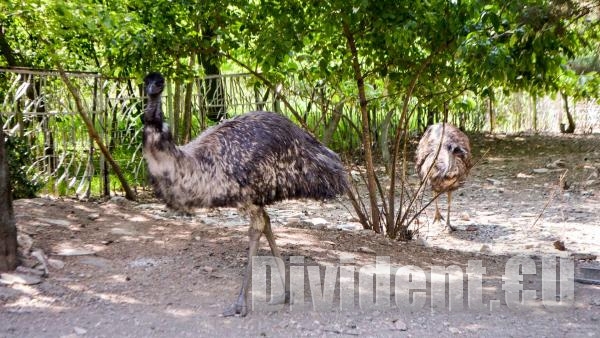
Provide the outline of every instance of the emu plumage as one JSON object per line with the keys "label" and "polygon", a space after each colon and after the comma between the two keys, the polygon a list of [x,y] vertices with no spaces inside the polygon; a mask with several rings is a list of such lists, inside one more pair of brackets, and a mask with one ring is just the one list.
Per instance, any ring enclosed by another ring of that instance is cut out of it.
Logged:
{"label": "emu plumage", "polygon": [[426,185],[430,185],[434,193],[436,211],[434,220],[438,221],[442,218],[438,206],[437,197],[442,193],[446,192],[448,197],[447,210],[446,225],[451,231],[455,230],[450,221],[450,214],[451,196],[452,192],[464,184],[467,177],[472,166],[470,143],[468,137],[461,131],[453,125],[446,123],[440,123],[428,127],[418,144],[416,156],[416,168],[421,178]]}
{"label": "emu plumage", "polygon": [[[161,105],[161,95],[164,85],[164,78],[159,73],[150,73],[144,80],[148,100],[144,114],[143,152],[157,196],[164,200],[170,208],[190,213],[195,207],[235,207],[249,216],[250,222],[249,236],[250,242],[247,267],[239,296],[231,308],[225,311],[224,315],[246,315],[248,310],[246,304],[252,257],[256,255],[260,236],[265,233],[273,255],[281,258],[273,236],[268,215],[264,209],[266,205],[286,199],[307,198],[320,200],[332,198],[345,192],[348,187],[347,175],[338,155],[320,143],[312,136],[281,115],[268,112],[251,112],[224,122],[208,129],[194,140],[183,146],[175,145],[172,135],[164,121]],[[285,277],[284,263],[278,262],[279,273]]]}

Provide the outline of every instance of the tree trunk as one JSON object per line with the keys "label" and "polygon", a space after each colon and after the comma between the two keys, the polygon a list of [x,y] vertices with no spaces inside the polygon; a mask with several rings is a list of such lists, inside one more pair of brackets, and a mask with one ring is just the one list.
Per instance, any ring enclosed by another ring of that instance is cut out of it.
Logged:
{"label": "tree trunk", "polygon": [[369,123],[368,103],[366,96],[364,82],[364,78],[362,74],[355,40],[348,24],[344,22],[343,27],[343,33],[347,40],[348,47],[351,54],[352,64],[355,80],[357,85],[361,115],[362,139],[367,179],[367,186],[369,193],[369,198],[371,213],[371,217],[372,227],[375,232],[381,233],[380,220],[380,211],[377,202],[377,183],[375,173],[371,143],[371,129]]}
{"label": "tree trunk", "polygon": [[181,93],[182,83],[180,79],[176,79],[175,84],[175,90],[173,98],[173,113],[171,117],[172,119],[172,131],[174,138],[177,143],[181,143],[182,137],[182,133],[180,132],[181,112]]}
{"label": "tree trunk", "polygon": [[561,93],[562,99],[563,97],[564,109],[567,117],[568,123],[568,127],[565,128],[564,123],[561,123],[560,127],[561,133],[567,133],[571,134],[574,133],[575,129],[575,123],[572,115],[570,111],[568,100],[568,95],[564,94],[566,93]]}
{"label": "tree trunk", "polygon": [[343,114],[343,108],[345,103],[345,99],[336,104],[332,111],[332,118],[327,124],[326,128],[323,135],[322,142],[325,146],[329,145],[333,138],[333,135],[338,126],[340,121]]}
{"label": "tree trunk", "polygon": [[490,133],[491,135],[494,131],[494,124],[493,97],[491,94],[488,99],[488,109],[490,125]]}
{"label": "tree trunk", "polygon": [[536,134],[538,130],[538,122],[537,99],[537,95],[533,95],[532,98],[532,129],[533,129]]}
{"label": "tree trunk", "polygon": [[0,126],[0,271],[8,271],[13,270],[18,266],[17,249],[17,233],[12,204],[12,198],[8,165],[7,152],[5,146],[3,129]]}
{"label": "tree trunk", "polygon": [[383,161],[386,168],[386,171],[389,175],[391,168],[390,164],[391,158],[389,140],[389,126],[390,128],[392,118],[396,111],[392,109],[387,112],[387,113],[381,125],[381,131],[379,140],[379,144],[382,157],[382,161]]}
{"label": "tree trunk", "polygon": [[185,85],[185,91],[183,113],[182,136],[182,143],[188,143],[191,139],[192,117],[192,101],[193,81],[191,81]]}
{"label": "tree trunk", "polygon": [[[223,80],[219,77],[220,73],[219,63],[220,64],[219,52],[218,49],[210,49],[201,54],[198,55],[199,62],[202,66],[205,74],[208,78],[203,80],[204,96],[207,107],[206,112],[206,117],[212,121],[219,121],[227,118],[227,113],[224,98],[225,100],[225,92],[223,84]],[[202,39],[209,45],[212,43],[216,35],[213,29],[210,25],[204,27]]]}

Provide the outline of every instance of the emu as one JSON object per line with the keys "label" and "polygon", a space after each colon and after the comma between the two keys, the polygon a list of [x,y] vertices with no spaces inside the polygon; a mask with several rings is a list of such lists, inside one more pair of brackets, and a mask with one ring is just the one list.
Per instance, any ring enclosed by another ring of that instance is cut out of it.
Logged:
{"label": "emu", "polygon": [[[330,199],[345,192],[348,187],[347,175],[338,155],[317,141],[314,137],[295,125],[290,120],[275,113],[258,111],[248,113],[223,122],[206,130],[194,140],[182,146],[177,146],[164,118],[161,106],[161,96],[164,86],[164,79],[160,73],[150,73],[145,77],[144,82],[148,100],[143,117],[143,155],[147,163],[155,193],[172,209],[189,213],[196,207],[235,207],[249,217],[249,241],[248,260],[239,294],[232,306],[223,311],[223,316],[244,315],[248,314],[247,297],[252,268],[252,258],[256,255],[260,238],[264,233],[274,257],[282,258],[272,231],[269,217],[265,210],[266,205],[286,199],[308,198],[319,200]],[[285,268],[281,260],[277,260],[278,269],[283,279],[285,275]]]}
{"label": "emu", "polygon": [[451,225],[450,218],[451,193],[463,185],[472,167],[470,143],[468,138],[464,133],[454,126],[447,123],[438,123],[440,124],[430,125],[419,142],[416,154],[416,169],[423,183],[431,186],[434,196],[436,209],[434,219],[434,223],[443,219],[439,210],[437,199],[441,193],[447,192],[447,205],[446,226],[451,231],[457,230]]}

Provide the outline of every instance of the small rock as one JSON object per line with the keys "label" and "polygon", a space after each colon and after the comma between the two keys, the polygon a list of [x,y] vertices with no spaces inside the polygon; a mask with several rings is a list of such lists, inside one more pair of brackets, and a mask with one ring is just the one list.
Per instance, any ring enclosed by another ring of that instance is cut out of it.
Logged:
{"label": "small rock", "polygon": [[498,185],[502,184],[502,182],[498,180],[490,178],[486,178],[486,182],[487,181],[493,185]]}
{"label": "small rock", "polygon": [[542,173],[548,173],[550,170],[546,168],[538,168],[531,170],[535,173],[541,174]]}
{"label": "small rock", "polygon": [[556,249],[560,251],[565,251],[566,249],[564,242],[559,240],[556,240],[553,244]]}
{"label": "small rock", "polygon": [[100,214],[98,213],[92,213],[88,215],[88,219],[93,220],[97,220],[100,216]]}
{"label": "small rock", "polygon": [[470,219],[470,215],[466,212],[461,212],[459,216],[461,220],[465,221],[469,221]]}
{"label": "small rock", "polygon": [[337,225],[336,228],[341,230],[354,231],[363,229],[363,227],[361,223],[357,222],[352,222],[348,223],[345,223]]}
{"label": "small rock", "polygon": [[469,231],[478,231],[479,229],[478,227],[473,225],[470,225],[464,230]]}
{"label": "small rock", "polygon": [[212,273],[214,269],[212,269],[214,268],[209,266],[205,266],[201,269],[204,271],[210,273]]}
{"label": "small rock", "polygon": [[63,248],[58,250],[55,254],[59,256],[73,256],[88,255],[92,255],[96,253],[92,250],[83,248],[70,247],[72,248]]}
{"label": "small rock", "polygon": [[458,328],[454,327],[450,327],[449,329],[450,333],[455,334],[459,334],[460,332],[460,330]]}
{"label": "small rock", "polygon": [[65,264],[63,261],[56,259],[54,259],[50,258],[49,260],[48,258],[48,263],[52,268],[56,269],[60,269],[64,268]]}
{"label": "small rock", "polygon": [[33,245],[33,240],[31,236],[27,234],[20,232],[19,232],[17,236],[17,241],[19,246],[21,247],[24,254],[29,254],[30,251]]}
{"label": "small rock", "polygon": [[44,250],[38,249],[36,249],[31,252],[31,255],[37,259],[41,264],[44,272],[44,276],[48,274],[49,272],[48,266],[49,266],[48,260],[46,256],[43,251]]}
{"label": "small rock", "polygon": [[314,225],[326,225],[330,222],[322,218],[310,218],[312,219],[307,219],[306,221]]}
{"label": "small rock", "polygon": [[0,283],[4,284],[13,285],[11,284],[33,285],[38,284],[42,281],[41,277],[33,275],[20,273],[0,273]]}
{"label": "small rock", "polygon": [[428,244],[424,238],[420,237],[415,240],[415,244],[419,246],[428,247]]}
{"label": "small rock", "polygon": [[566,167],[566,162],[560,159],[546,165],[546,168],[553,169],[562,168]]}
{"label": "small rock", "polygon": [[80,327],[74,327],[74,332],[78,335],[85,335],[87,332],[88,331]]}
{"label": "small rock", "polygon": [[371,254],[376,254],[376,251],[370,248],[366,247],[359,247],[358,250],[359,252]]}
{"label": "small rock", "polygon": [[394,325],[393,328],[394,330],[403,331],[407,331],[408,329],[408,328],[405,322],[399,319],[393,321]]}
{"label": "small rock", "polygon": [[530,243],[531,244],[526,244],[525,247],[525,249],[531,249],[535,247],[535,245]]}
{"label": "small rock", "polygon": [[115,196],[110,199],[110,201],[111,203],[123,206],[132,203],[124,197],[122,196]]}
{"label": "small rock", "polygon": [[480,249],[479,251],[483,253],[491,253],[491,249],[489,245],[485,244],[483,244]]}
{"label": "small rock", "polygon": [[18,266],[15,271],[19,273],[26,274],[34,275],[42,277],[46,274],[45,272],[34,268],[30,268],[22,266]]}
{"label": "small rock", "polygon": [[286,226],[290,227],[299,228],[311,228],[313,225],[310,223],[303,220],[299,220],[301,221],[287,223]]}
{"label": "small rock", "polygon": [[534,176],[522,173],[518,173],[516,177],[519,178],[533,178]]}
{"label": "small rock", "polygon": [[55,219],[44,219],[44,222],[48,223],[52,225],[60,226],[64,227],[68,227],[72,224],[67,220]]}

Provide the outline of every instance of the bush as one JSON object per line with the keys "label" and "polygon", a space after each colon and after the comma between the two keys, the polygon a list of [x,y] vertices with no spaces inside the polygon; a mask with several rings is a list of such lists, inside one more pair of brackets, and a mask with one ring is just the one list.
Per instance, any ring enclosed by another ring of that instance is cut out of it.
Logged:
{"label": "bush", "polygon": [[31,166],[33,158],[30,154],[30,149],[25,139],[15,136],[7,136],[5,143],[8,160],[9,171],[12,189],[13,199],[26,198],[34,198],[43,186],[43,183],[33,180],[27,173],[27,169]]}

